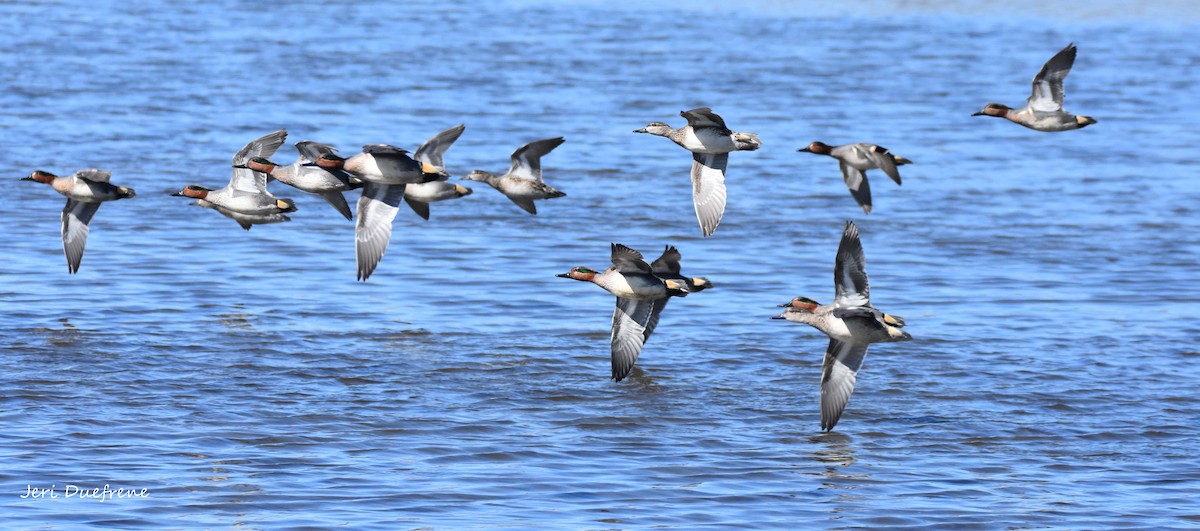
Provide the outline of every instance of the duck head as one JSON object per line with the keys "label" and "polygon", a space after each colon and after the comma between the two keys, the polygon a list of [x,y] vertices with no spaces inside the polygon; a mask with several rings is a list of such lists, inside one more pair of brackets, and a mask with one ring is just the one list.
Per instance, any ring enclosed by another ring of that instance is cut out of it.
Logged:
{"label": "duck head", "polygon": [[819,305],[819,303],[806,297],[796,297],[787,303],[781,304],[778,306],[810,313],[814,312]]}
{"label": "duck head", "polygon": [[197,185],[188,185],[179,192],[171,194],[173,196],[179,196],[197,199],[205,199],[208,194],[213,190]]}
{"label": "duck head", "polygon": [[556,277],[565,278],[570,278],[575,280],[592,282],[599,273],[587,267],[577,266],[579,267],[574,267],[566,273],[556,275]]}
{"label": "duck head", "polygon": [[833,148],[825,143],[818,141],[814,141],[804,148],[799,149],[800,152],[807,152],[826,155],[830,154]]}
{"label": "duck head", "polygon": [[646,133],[661,136],[666,136],[672,132],[674,128],[662,122],[651,122],[644,127],[633,131],[636,133]]}
{"label": "duck head", "polygon": [[258,172],[269,174],[279,165],[263,157],[255,157],[250,159],[247,163],[240,165],[235,165],[234,168],[243,168],[252,170]]}
{"label": "duck head", "polygon": [[989,103],[980,111],[971,115],[974,116],[982,116],[1005,117],[1011,109],[1011,108],[1003,104],[997,103]]}
{"label": "duck head", "polygon": [[331,153],[323,153],[312,163],[319,167],[328,170],[339,170],[344,168],[346,159],[335,154]]}
{"label": "duck head", "polygon": [[488,172],[480,170],[473,170],[461,179],[463,180],[485,182],[494,176]]}
{"label": "duck head", "polygon": [[55,174],[41,170],[35,170],[28,176],[19,180],[28,180],[48,184],[52,183],[57,177]]}

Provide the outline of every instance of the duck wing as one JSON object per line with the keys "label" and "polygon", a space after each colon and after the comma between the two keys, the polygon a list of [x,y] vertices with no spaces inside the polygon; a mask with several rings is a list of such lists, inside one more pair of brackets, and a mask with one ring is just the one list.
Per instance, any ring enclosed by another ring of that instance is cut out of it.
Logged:
{"label": "duck wing", "polygon": [[654,274],[659,276],[666,275],[679,275],[681,270],[680,261],[682,256],[674,246],[667,245],[664,251],[660,257],[651,263],[651,269]]}
{"label": "duck wing", "polygon": [[295,145],[299,153],[298,161],[302,163],[313,163],[324,154],[336,154],[336,149],[331,145],[319,143],[311,141],[301,141]]}
{"label": "duck wing", "polygon": [[717,128],[727,131],[729,131],[723,119],[708,107],[703,107],[685,111],[680,111],[680,115],[686,119],[688,123],[693,129],[706,127]]}
{"label": "duck wing", "polygon": [[693,153],[694,160],[692,167],[691,176],[693,187],[693,197],[696,214],[704,236],[711,236],[722,219],[726,204],[727,197],[725,183],[725,172],[728,160],[728,153]]}
{"label": "duck wing", "polygon": [[1064,94],[1063,83],[1073,65],[1076,55],[1076,48],[1072,42],[1046,62],[1042,68],[1032,81],[1032,93],[1026,102],[1033,110],[1041,112],[1057,112],[1062,109]]}
{"label": "duck wing", "polygon": [[899,185],[901,184],[901,177],[898,172],[897,165],[895,158],[888,149],[875,145],[869,145],[868,149],[863,150],[863,154],[872,164],[880,169],[890,178]]}
{"label": "duck wing", "polygon": [[645,262],[641,253],[621,244],[613,243],[611,246],[611,260],[616,271],[623,274],[652,274],[652,270],[649,264]]}
{"label": "duck wing", "polygon": [[862,366],[869,344],[842,342],[831,338],[823,363],[823,370],[820,387],[821,430],[832,430],[840,418],[852,394],[856,380],[856,373]]}
{"label": "duck wing", "polygon": [[[240,151],[236,153],[232,160],[234,166],[243,166],[251,159],[256,157],[269,158],[276,152],[286,138],[287,134],[286,130],[282,129],[263,136],[246,144]],[[230,181],[227,187],[235,191],[246,192],[258,194],[266,193],[266,189],[268,177],[265,173],[256,172],[247,168],[235,168]]]}
{"label": "duck wing", "polygon": [[405,185],[385,185],[372,182],[366,182],[357,205],[358,219],[356,225],[356,237],[355,241],[357,272],[357,280],[366,281],[381,260],[389,244],[392,231],[392,223],[396,215],[405,189]]}
{"label": "duck wing", "polygon": [[865,172],[854,167],[844,161],[840,161],[839,165],[846,185],[851,194],[866,214],[869,214],[872,209],[872,202],[869,184]]}
{"label": "duck wing", "polygon": [[619,382],[626,377],[632,369],[649,334],[648,327],[652,316],[656,316],[652,301],[642,301],[617,297],[613,316],[611,340],[611,353],[612,379]]}
{"label": "duck wing", "polygon": [[336,210],[348,220],[352,220],[353,216],[350,208],[342,192],[333,191],[321,194],[321,197],[334,207]]}
{"label": "duck wing", "polygon": [[557,137],[530,142],[519,148],[511,154],[512,164],[507,176],[527,179],[542,182],[540,159],[565,141],[563,137]]}
{"label": "duck wing", "polygon": [[97,183],[108,183],[111,177],[111,172],[101,170],[92,168],[93,169],[85,169],[76,171],[72,176],[77,179],[81,178],[85,180]]}
{"label": "duck wing", "polygon": [[[461,135],[465,129],[465,124],[461,124],[443,131],[428,140],[418,148],[414,154],[413,158],[422,163],[440,172],[444,172],[444,163],[443,158],[444,154],[449,148]],[[448,178],[448,174],[444,177]]]}
{"label": "duck wing", "polygon": [[62,237],[64,250],[70,274],[76,274],[79,268],[89,232],[89,223],[101,204],[85,202],[68,199],[61,216],[62,226]]}
{"label": "duck wing", "polygon": [[857,227],[852,221],[847,221],[837,253],[835,263],[835,295],[834,304],[835,308],[852,308],[869,306],[869,286],[868,279],[865,269],[865,258]]}

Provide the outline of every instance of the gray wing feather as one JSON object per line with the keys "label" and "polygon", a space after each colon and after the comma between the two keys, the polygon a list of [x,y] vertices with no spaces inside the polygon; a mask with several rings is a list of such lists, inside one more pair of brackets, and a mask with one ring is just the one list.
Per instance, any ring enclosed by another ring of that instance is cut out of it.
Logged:
{"label": "gray wing feather", "polygon": [[269,158],[273,155],[286,139],[287,133],[286,129],[282,129],[263,136],[246,144],[233,158],[233,164],[238,165],[245,164],[251,159],[256,157]]}
{"label": "gray wing feather", "polygon": [[392,223],[397,213],[404,191],[405,185],[383,185],[367,181],[357,205],[358,220],[356,226],[356,242],[357,279],[365,282],[375,269],[387,249],[392,231]]}
{"label": "gray wing feather", "polygon": [[449,148],[461,135],[465,129],[465,124],[460,124],[456,126],[443,131],[428,140],[418,148],[414,154],[413,158],[419,161],[430,165],[440,169],[444,168],[443,155]]}
{"label": "gray wing feather", "polygon": [[429,203],[405,197],[405,201],[415,213],[425,220],[430,220],[430,207]]}
{"label": "gray wing feather", "polygon": [[526,197],[521,197],[507,196],[518,206],[527,212],[533,215],[537,215],[536,207],[532,198]]}
{"label": "gray wing feather", "polygon": [[565,141],[563,137],[558,137],[530,142],[519,148],[511,154],[512,164],[507,176],[530,179],[538,182],[542,182],[540,159]]}
{"label": "gray wing feather", "polygon": [[662,255],[651,264],[652,272],[657,275],[679,275],[681,270],[680,265],[681,255],[674,246],[667,245]]}
{"label": "gray wing feather", "polygon": [[688,125],[694,128],[713,127],[728,130],[728,129],[723,119],[708,107],[704,107],[680,112],[681,116],[687,119]]}
{"label": "gray wing feather", "polygon": [[611,341],[612,380],[620,381],[626,377],[633,367],[642,349],[647,334],[646,329],[654,309],[649,301],[641,301],[617,297],[613,318]]}
{"label": "gray wing feather", "polygon": [[1034,78],[1032,84],[1032,93],[1027,102],[1033,110],[1043,112],[1056,112],[1062,109],[1064,94],[1063,83],[1073,65],[1076,55],[1076,48],[1073,43],[1068,45],[1048,61]]}
{"label": "gray wing feather", "polygon": [[899,185],[901,184],[901,179],[894,156],[885,148],[877,146],[872,146],[863,153],[875,166],[879,168],[890,178]]}
{"label": "gray wing feather", "polygon": [[820,391],[821,423],[822,430],[832,430],[840,418],[852,394],[856,380],[856,373],[861,367],[869,345],[865,343],[845,343],[831,338],[824,360]]}
{"label": "gray wing feather", "polygon": [[320,156],[329,153],[336,154],[336,149],[330,145],[309,141],[303,141],[296,144],[296,147],[299,153],[299,161],[307,163],[315,162]]}
{"label": "gray wing feather", "polygon": [[843,175],[844,181],[851,194],[866,214],[869,214],[872,209],[872,204],[869,183],[865,173],[844,162],[839,163]]}
{"label": "gray wing feather", "polygon": [[336,210],[348,220],[352,220],[353,216],[350,208],[346,200],[341,192],[328,192],[320,195],[321,197],[334,207]]}
{"label": "gray wing feather", "polygon": [[641,253],[621,244],[613,243],[611,246],[611,260],[617,272],[628,274],[631,273],[637,273],[652,274],[651,266],[645,262]]}
{"label": "gray wing feather", "polygon": [[693,197],[696,214],[704,236],[711,236],[722,219],[727,199],[725,183],[725,172],[728,160],[728,153],[711,154],[693,153],[694,159],[691,174],[693,189]]}
{"label": "gray wing feather", "polygon": [[62,236],[64,251],[68,265],[69,271],[72,275],[77,272],[79,268],[89,232],[89,224],[101,203],[89,203],[68,199],[62,214]]}
{"label": "gray wing feather", "polygon": [[90,169],[78,170],[72,175],[77,178],[82,178],[89,181],[99,183],[108,183],[111,177],[111,172],[101,170],[92,168]]}
{"label": "gray wing feather", "polygon": [[851,221],[847,221],[836,256],[834,277],[835,293],[834,306],[838,308],[851,308],[863,306],[869,306],[869,286],[868,279],[865,269],[865,257],[856,225]]}

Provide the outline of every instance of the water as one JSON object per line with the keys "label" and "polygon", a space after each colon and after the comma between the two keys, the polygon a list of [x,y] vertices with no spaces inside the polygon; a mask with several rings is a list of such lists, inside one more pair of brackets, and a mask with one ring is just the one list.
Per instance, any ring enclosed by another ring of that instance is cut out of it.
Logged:
{"label": "water", "polygon": [[[1189,3],[1134,7],[1113,1],[1066,13],[1032,2],[1013,19],[992,5],[865,1],[817,13],[819,5],[766,1],[738,8],[528,1],[394,5],[390,2],[9,4],[0,7],[6,43],[0,121],[10,193],[0,196],[0,330],[0,514],[8,527],[583,528],[1183,528],[1199,526],[1197,302],[1200,238],[1195,177],[1198,12]],[[431,222],[400,211],[390,251],[368,283],[355,283],[352,227],[319,198],[273,187],[301,207],[291,222],[243,231],[231,221],[167,195],[187,184],[224,185],[231,155],[250,139],[285,126],[291,135],[276,159],[290,162],[296,140],[318,140],[352,153],[364,142],[409,146],[462,121],[467,131],[446,156],[451,173],[506,169],[511,150],[529,140],[564,135],[568,141],[543,160],[546,179],[569,196],[541,203],[534,218],[478,182],[472,197],[435,205]],[[793,295],[829,300],[834,251],[846,218],[861,226],[876,306],[907,318],[914,342],[872,347],[846,414],[834,433],[820,434],[816,391],[826,338],[808,327],[769,319]],[[712,278],[717,288],[672,303],[627,382],[607,381],[611,297],[598,288],[553,277],[575,265],[605,267],[614,240],[656,255],[667,242],[681,248],[685,273]],[[736,129],[759,132],[764,149],[730,157],[728,211],[714,238],[701,239],[690,201],[687,154],[663,139],[629,133],[652,119],[681,124],[677,111],[709,104]],[[17,178],[37,168],[63,173],[91,166],[113,170],[114,182],[138,189],[137,199],[105,205],[95,219],[80,275],[67,275],[59,238],[60,195]],[[991,100],[1020,105],[1040,64],[1072,40],[1081,51],[1067,83],[1067,109],[1101,121],[1083,131],[1043,134],[971,114]],[[900,188],[873,171],[875,214],[864,216],[845,190],[834,161],[794,151],[811,141],[873,141],[914,160]],[[64,496],[67,486],[147,489],[149,497],[100,500]],[[22,499],[29,487],[55,488],[57,499]]]}

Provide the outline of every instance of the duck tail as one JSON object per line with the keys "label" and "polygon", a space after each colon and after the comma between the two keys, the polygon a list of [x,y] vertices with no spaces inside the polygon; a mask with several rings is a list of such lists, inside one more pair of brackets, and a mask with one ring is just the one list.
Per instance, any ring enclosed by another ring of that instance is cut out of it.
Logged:
{"label": "duck tail", "polygon": [[132,188],[122,187],[117,187],[117,197],[118,199],[135,197],[135,192]]}
{"label": "duck tail", "polygon": [[913,161],[904,157],[898,156],[894,156],[895,165],[899,166],[909,164],[913,164]]}
{"label": "duck tail", "polygon": [[669,296],[685,297],[690,292],[686,283],[682,281],[673,279],[664,279],[664,283],[667,289]]}
{"label": "duck tail", "polygon": [[297,209],[293,200],[289,199],[276,199],[276,206],[280,209],[281,213],[286,213],[295,212]]}
{"label": "duck tail", "polygon": [[547,194],[547,198],[554,198],[563,197],[567,195],[563,192],[557,190],[553,190]]}
{"label": "duck tail", "polygon": [[690,279],[689,288],[691,292],[698,292],[710,288],[714,286],[707,278],[703,277],[695,277]]}
{"label": "duck tail", "polygon": [[904,319],[898,316],[891,314],[884,314],[883,318],[885,323],[892,326],[898,327],[902,327],[906,324]]}
{"label": "duck tail", "polygon": [[733,137],[738,150],[748,150],[752,151],[760,148],[762,144],[759,136],[755,133],[750,133],[734,132]]}

